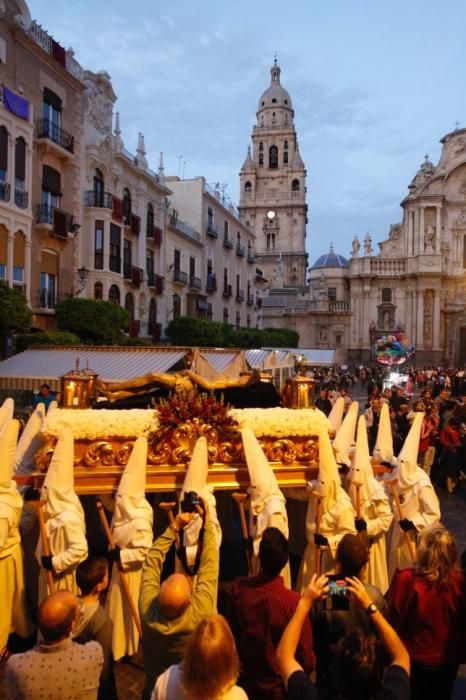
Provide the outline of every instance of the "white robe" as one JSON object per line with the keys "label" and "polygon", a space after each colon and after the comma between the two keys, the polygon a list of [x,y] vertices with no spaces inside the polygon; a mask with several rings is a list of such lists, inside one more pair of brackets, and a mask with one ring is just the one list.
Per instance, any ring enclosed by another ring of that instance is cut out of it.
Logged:
{"label": "white robe", "polygon": [[[113,528],[112,534],[116,545],[120,547],[120,555],[122,567],[127,581],[129,590],[136,610],[138,609],[139,592],[142,575],[142,566],[153,541],[152,523],[143,518],[138,518]],[[137,652],[139,644],[139,634],[122,584],[118,566],[114,563],[107,599],[106,608],[113,624],[112,648],[114,659],[117,660],[127,655],[131,656]]]}
{"label": "white robe", "polygon": [[0,490],[0,580],[1,602],[0,627],[0,652],[6,647],[9,634],[14,632],[23,637],[29,637],[35,629],[29,619],[26,606],[23,566],[23,557],[20,540],[19,529],[19,522],[22,500],[13,481],[15,493],[7,493],[4,499]]}
{"label": "white robe", "polygon": [[402,517],[412,521],[416,529],[405,533],[399,526],[399,515],[396,507],[394,507],[394,517],[389,537],[389,545],[388,568],[389,580],[390,582],[397,567],[401,569],[413,566],[413,560],[408,549],[407,538],[411,540],[414,552],[416,548],[416,533],[426,528],[436,524],[440,521],[440,507],[438,498],[427,474],[422,469],[418,468],[419,478],[413,486],[400,492],[398,487]]}
{"label": "white robe", "polygon": [[369,546],[369,558],[365,573],[365,578],[367,582],[375,586],[380,590],[382,594],[386,593],[389,584],[387,566],[386,535],[389,529],[393,519],[393,515],[388,498],[385,494],[381,485],[380,488],[374,493],[365,502],[361,504],[361,517],[367,522],[367,543]]}
{"label": "white robe", "polygon": [[[321,549],[321,572],[329,571],[334,567],[336,551],[340,541],[345,534],[355,534],[355,513],[350,499],[343,489],[339,489],[338,498],[327,511],[323,512],[320,522],[320,534],[328,539],[329,546]],[[306,518],[306,534],[308,542],[302,558],[297,585],[297,590],[301,592],[306,588],[316,570],[316,555],[317,549],[314,543],[315,523],[315,498],[311,497]]]}
{"label": "white robe", "polygon": [[[46,532],[48,538],[54,571],[54,590],[67,590],[77,595],[79,591],[76,583],[75,572],[79,563],[87,558],[88,552],[84,521],[76,512],[70,510],[60,513],[45,522]],[[47,583],[47,577],[45,569],[41,568],[39,583],[39,605],[48,594]],[[36,554],[36,558],[40,564],[43,553],[42,543],[39,538]]]}

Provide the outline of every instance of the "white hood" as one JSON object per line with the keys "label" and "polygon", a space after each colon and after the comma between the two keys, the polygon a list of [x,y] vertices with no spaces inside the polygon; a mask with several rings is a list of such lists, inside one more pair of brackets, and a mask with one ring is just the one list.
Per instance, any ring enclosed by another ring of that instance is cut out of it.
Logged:
{"label": "white hood", "polygon": [[328,416],[328,420],[329,420],[335,432],[338,431],[342,423],[345,404],[344,398],[340,396],[335,402]]}
{"label": "white hood", "polygon": [[317,479],[313,484],[314,490],[321,495],[323,499],[324,511],[329,510],[338,499],[339,501],[340,491],[346,496],[344,491],[341,486],[340,477],[337,464],[331,442],[327,431],[321,430],[319,433],[319,469]]}
{"label": "white hood", "polygon": [[378,495],[379,498],[385,498],[384,490],[374,476],[370,458],[367,435],[367,428],[364,416],[360,416],[358,420],[358,425],[356,447],[352,466],[349,473],[349,493],[354,506],[356,508],[356,495],[357,487],[359,487],[360,499],[361,504],[368,500],[372,499]]}
{"label": "white hood", "polygon": [[184,480],[182,490],[182,496],[187,492],[195,492],[200,495],[207,482],[208,476],[208,449],[206,437],[200,437],[196,442],[194,447],[189,465]]}
{"label": "white hood", "polygon": [[333,449],[335,454],[336,462],[347,466],[351,466],[351,461],[350,452],[355,442],[355,432],[359,409],[359,405],[357,401],[353,401],[335,437],[333,441]]}
{"label": "white hood", "polygon": [[407,490],[416,484],[419,479],[419,476],[426,473],[417,465],[417,461],[422,424],[424,417],[424,413],[416,412],[413,423],[397,458],[399,490],[402,491]]}
{"label": "white hood", "polygon": [[246,461],[250,478],[250,485],[248,488],[248,492],[251,498],[251,506],[254,514],[258,515],[269,502],[273,500],[277,500],[284,504],[285,500],[269,462],[260,445],[253,431],[249,428],[243,428],[241,432]]}
{"label": "white hood", "polygon": [[145,498],[146,478],[147,454],[148,449],[147,438],[141,436],[135,442],[130,457],[120,480],[115,499],[115,505],[113,519],[113,527],[119,527],[136,519],[144,519],[152,524],[153,520],[153,511],[151,506]]}
{"label": "white hood", "polygon": [[376,442],[373,451],[373,456],[377,461],[382,462],[394,463],[393,443],[388,403],[384,401],[381,408]]}
{"label": "white hood", "polygon": [[10,419],[7,425],[4,425],[0,438],[0,504],[9,506],[12,510],[17,512],[17,517],[19,517],[23,503],[22,499],[17,489],[16,482],[12,480],[16,442],[17,440],[20,426],[19,421]]}
{"label": "white hood", "polygon": [[5,400],[0,408],[0,436],[2,432],[13,418],[14,410],[14,401],[10,398],[5,399]]}
{"label": "white hood", "polygon": [[74,490],[74,441],[72,431],[66,428],[60,435],[50,462],[42,487],[41,498],[47,500],[46,511],[48,518],[53,518],[63,513],[76,513],[82,521],[83,529],[85,529],[84,513],[79,499]]}
{"label": "white hood", "polygon": [[38,436],[40,430],[45,416],[45,408],[44,404],[38,404],[35,410],[30,417],[17,444],[16,449],[14,463],[14,470],[15,474],[29,475],[35,469],[35,463],[34,459],[36,453],[43,443]]}

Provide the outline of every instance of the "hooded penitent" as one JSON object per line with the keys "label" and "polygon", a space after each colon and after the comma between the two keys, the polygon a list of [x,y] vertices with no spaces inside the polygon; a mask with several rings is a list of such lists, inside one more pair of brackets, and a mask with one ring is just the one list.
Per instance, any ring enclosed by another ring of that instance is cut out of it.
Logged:
{"label": "hooded penitent", "polygon": [[45,514],[48,520],[63,514],[72,513],[79,517],[83,528],[85,532],[85,522],[83,509],[80,501],[74,490],[74,441],[72,432],[68,429],[63,431],[59,437],[42,487],[41,498],[46,499]]}
{"label": "hooded penitent", "polygon": [[333,441],[333,448],[335,455],[336,463],[351,466],[351,460],[350,453],[354,445],[356,426],[359,409],[359,405],[357,401],[353,401]]}
{"label": "hooded penitent", "polygon": [[241,432],[246,461],[250,478],[250,486],[247,488],[251,499],[252,514],[259,517],[264,508],[270,504],[276,508],[276,512],[282,512],[286,517],[285,499],[280,489],[274,473],[267,458],[262,449],[256,437],[250,428],[243,428]]}
{"label": "hooded penitent", "polygon": [[11,419],[12,421],[14,410],[14,401],[10,398],[5,399],[5,400],[0,408],[0,435],[3,430],[8,424]]}
{"label": "hooded penitent", "polygon": [[[185,477],[181,493],[182,500],[185,493],[194,492],[208,502],[211,512],[215,507],[215,500],[207,484],[208,474],[208,449],[206,437],[200,437],[195,444]],[[199,514],[195,514],[194,518],[191,521],[184,529],[183,540],[184,545],[190,548],[197,545],[200,531],[202,527],[202,520]],[[192,565],[195,554],[195,550],[188,549],[188,563]]]}
{"label": "hooded penitent", "polygon": [[[8,515],[8,520],[15,517],[19,518],[23,503],[22,499],[16,487],[16,482],[12,480],[16,443],[18,437],[19,427],[19,421],[10,419],[3,426],[0,433],[0,503],[7,508],[5,511]],[[8,514],[8,509],[11,509],[11,514]]]}
{"label": "hooded penitent", "polygon": [[45,409],[44,404],[38,404],[35,410],[30,417],[17,444],[15,453],[14,464],[14,474],[29,475],[35,468],[34,458],[37,451],[43,444],[38,435],[42,425],[45,415]]}
{"label": "hooded penitent", "polygon": [[[347,500],[347,494],[341,486],[340,477],[337,464],[332,446],[327,431],[321,430],[319,433],[319,469],[317,479],[313,484],[314,489],[322,498],[323,512],[327,511],[333,506],[335,502],[341,498]],[[315,502],[316,499],[312,497],[311,502]]]}
{"label": "hooded penitent", "polygon": [[381,408],[377,435],[376,442],[373,451],[373,457],[379,462],[394,463],[393,448],[393,443],[390,419],[389,410],[389,406],[387,402],[383,402]]}
{"label": "hooded penitent", "polygon": [[335,402],[328,416],[328,420],[329,420],[332,426],[334,431],[337,432],[342,424],[345,402],[344,398],[340,396]]}
{"label": "hooded penitent", "polygon": [[375,498],[384,499],[386,498],[385,492],[382,486],[374,477],[370,457],[368,444],[366,423],[363,415],[358,418],[357,438],[355,452],[352,466],[349,473],[349,492],[354,506],[356,506],[356,491],[359,487],[360,499],[361,505],[367,501]]}
{"label": "hooded penitent", "polygon": [[424,417],[424,413],[416,412],[413,423],[400,451],[397,461],[398,481],[398,485],[400,492],[406,491],[414,486],[419,480],[420,476],[425,476],[425,472],[417,465],[417,461],[422,424]]}
{"label": "hooded penitent", "polygon": [[151,528],[153,521],[153,511],[151,506],[145,498],[147,453],[148,446],[146,437],[139,437],[135,442],[130,456],[120,481],[115,499],[115,506],[112,524],[115,541],[119,546],[126,546],[126,528],[133,533],[135,524],[138,519],[142,520],[146,523],[150,522]]}

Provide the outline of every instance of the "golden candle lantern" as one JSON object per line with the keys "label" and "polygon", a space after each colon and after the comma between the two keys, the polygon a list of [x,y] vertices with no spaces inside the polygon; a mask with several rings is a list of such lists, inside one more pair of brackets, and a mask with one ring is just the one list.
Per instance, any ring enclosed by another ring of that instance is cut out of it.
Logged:
{"label": "golden candle lantern", "polygon": [[87,368],[84,370],[79,370],[79,360],[77,360],[76,369],[61,377],[61,408],[85,409],[90,407],[92,401],[95,397],[95,389],[97,374],[93,371]]}
{"label": "golden candle lantern", "polygon": [[306,375],[306,374],[298,372],[291,380],[292,398],[292,408],[296,409],[309,408],[314,408],[315,388],[315,383],[313,378]]}

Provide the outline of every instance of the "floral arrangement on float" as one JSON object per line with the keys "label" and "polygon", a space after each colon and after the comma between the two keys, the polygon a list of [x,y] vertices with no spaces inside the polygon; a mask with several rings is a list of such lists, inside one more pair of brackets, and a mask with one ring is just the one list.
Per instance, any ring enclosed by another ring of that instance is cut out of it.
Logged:
{"label": "floral arrangement on float", "polygon": [[388,366],[394,366],[403,364],[414,354],[415,350],[414,345],[410,344],[402,332],[399,331],[394,334],[384,336],[376,341],[375,346],[375,351],[376,361],[381,364]]}

